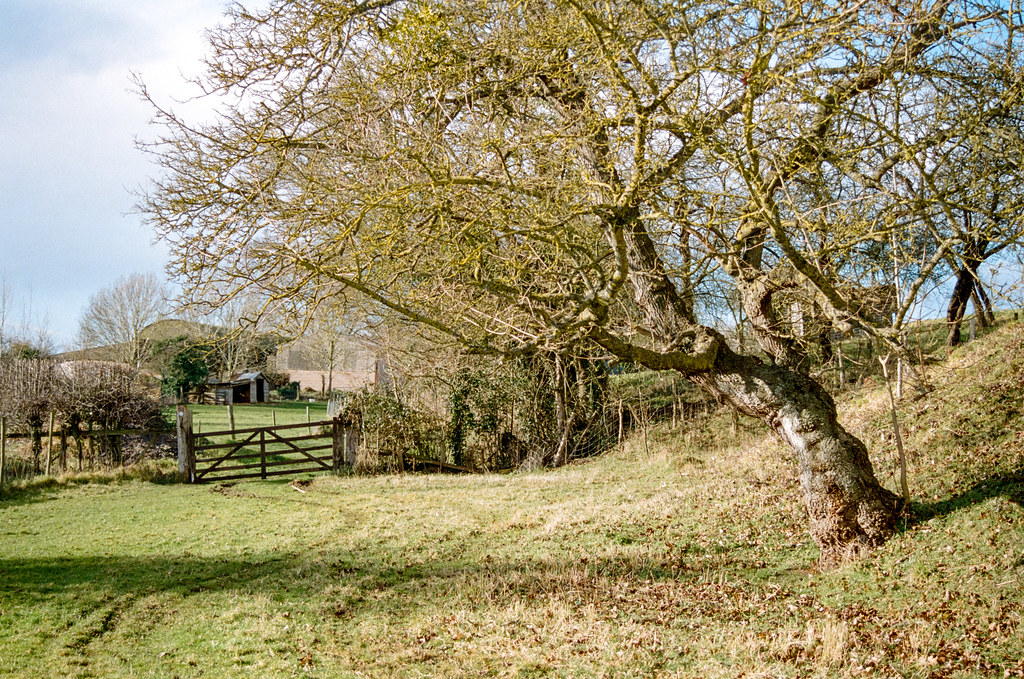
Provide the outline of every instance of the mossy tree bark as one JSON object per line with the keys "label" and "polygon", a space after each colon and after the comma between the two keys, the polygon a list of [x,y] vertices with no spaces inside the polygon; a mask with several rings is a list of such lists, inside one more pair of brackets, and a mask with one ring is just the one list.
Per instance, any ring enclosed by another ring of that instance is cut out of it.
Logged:
{"label": "mossy tree bark", "polygon": [[835,403],[827,391],[812,379],[796,371],[736,354],[724,347],[717,361],[715,372],[694,378],[695,382],[742,412],[760,419],[793,449],[799,464],[803,502],[808,513],[810,534],[818,545],[823,563],[834,563],[865,547],[880,545],[893,534],[901,505],[900,499],[881,485],[875,476],[866,446],[838,422]]}
{"label": "mossy tree bark", "polygon": [[[820,549],[823,564],[835,563],[865,547],[879,545],[892,535],[902,502],[877,481],[865,445],[839,424],[835,402],[825,389],[806,373],[806,359],[795,342],[779,337],[772,315],[766,313],[760,322],[754,320],[754,334],[770,361],[732,351],[722,333],[695,322],[693,310],[666,273],[655,246],[633,212],[619,216],[629,223],[613,224],[608,228],[625,232],[630,269],[646,273],[631,277],[634,301],[656,336],[667,338],[660,346],[640,347],[622,341],[608,333],[596,329],[592,337],[612,353],[658,370],[676,370],[717,400],[762,421],[793,449],[799,463],[803,500],[809,516],[810,532]],[[776,290],[771,284],[740,286],[747,309],[771,310]]]}

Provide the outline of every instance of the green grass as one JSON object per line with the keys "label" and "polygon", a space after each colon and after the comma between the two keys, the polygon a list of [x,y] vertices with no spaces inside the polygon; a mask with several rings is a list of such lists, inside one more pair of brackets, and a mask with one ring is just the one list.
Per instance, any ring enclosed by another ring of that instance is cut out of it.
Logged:
{"label": "green grass", "polygon": [[[326,420],[326,403],[321,402],[284,401],[261,404],[237,404],[233,406],[236,429],[270,426],[275,423],[279,425],[305,423],[308,409],[310,420],[315,422]],[[193,412],[194,430],[198,433],[228,430],[228,411],[226,406],[190,404],[189,408]],[[174,420],[172,407],[169,416],[170,421]]]}
{"label": "green grass", "polygon": [[[12,495],[0,505],[0,676],[29,677],[428,677],[991,677],[1024,675],[1024,332],[1016,325],[955,353],[948,367],[929,374],[930,394],[902,404],[901,418],[910,458],[914,511],[893,541],[859,560],[822,573],[815,566],[817,550],[809,543],[793,457],[755,424],[744,422],[733,437],[728,415],[720,412],[688,430],[657,427],[610,454],[556,471],[500,476],[320,476],[307,485],[271,481],[214,486],[159,485],[123,479],[102,485],[52,485]],[[843,420],[869,443],[878,474],[893,488],[895,456],[883,392],[875,388],[844,396]]]}

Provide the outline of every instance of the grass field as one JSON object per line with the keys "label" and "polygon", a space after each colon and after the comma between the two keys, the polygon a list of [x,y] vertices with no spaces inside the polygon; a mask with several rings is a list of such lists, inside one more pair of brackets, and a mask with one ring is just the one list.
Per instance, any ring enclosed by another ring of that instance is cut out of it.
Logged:
{"label": "grass field", "polygon": [[[319,428],[295,428],[276,430],[276,434],[289,439],[291,443],[276,442],[272,435],[263,445],[267,453],[265,460],[261,452],[260,436],[243,433],[250,428],[319,422],[326,420],[326,403],[277,402],[278,403],[233,405],[234,429],[244,432],[233,436],[216,434],[231,430],[227,406],[191,405],[194,432],[201,447],[197,450],[197,475],[208,481],[215,481],[219,478],[230,479],[236,475],[258,473],[261,460],[270,465],[270,477],[296,469],[320,468],[309,457],[325,458],[319,463],[331,466],[331,430]],[[308,439],[300,438],[327,433],[326,438]],[[216,461],[230,453],[230,459],[223,462]],[[253,439],[249,445],[237,447],[248,439]],[[218,447],[203,449],[207,444]]]}
{"label": "grass field", "polygon": [[[909,453],[914,506],[900,533],[883,548],[834,570],[817,570],[790,454],[750,422],[733,438],[724,412],[688,430],[654,429],[605,456],[558,470],[502,476],[322,476],[307,484],[268,481],[214,486],[161,485],[138,482],[53,486],[15,495],[0,503],[0,676],[27,677],[741,677],[1024,677],[1024,330],[1018,324],[957,352],[949,365],[930,375],[931,393],[902,405],[901,417]],[[883,392],[868,388],[845,398],[843,420],[869,443],[879,476],[893,488],[896,463]]]}
{"label": "grass field", "polygon": [[[237,404],[233,406],[235,423],[235,427],[240,429],[265,426],[303,423],[307,421],[307,411],[311,422],[326,420],[326,403],[321,402],[283,401],[260,404]],[[229,430],[227,406],[190,404],[189,408],[193,413],[194,428],[197,433]],[[173,422],[173,414],[169,419]]]}

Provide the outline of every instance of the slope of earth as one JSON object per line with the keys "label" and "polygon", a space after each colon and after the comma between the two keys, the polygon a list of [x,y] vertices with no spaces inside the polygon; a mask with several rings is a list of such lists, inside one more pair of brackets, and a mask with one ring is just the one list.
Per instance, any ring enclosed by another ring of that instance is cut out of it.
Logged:
{"label": "slope of earth", "polygon": [[[1024,328],[1013,325],[967,347],[928,377],[932,391],[900,404],[914,502],[901,531],[886,547],[825,573],[816,569],[791,455],[750,422],[732,434],[727,414],[638,434],[614,453],[556,471],[500,476],[454,477],[426,476],[338,477],[214,486],[170,486],[134,482],[49,488],[18,494],[0,502],[0,675],[19,677],[189,677],[295,676],[318,677],[999,677],[1024,676],[1024,478]],[[886,397],[880,388],[843,398],[843,420],[868,441],[880,477],[895,488],[895,453]]]}

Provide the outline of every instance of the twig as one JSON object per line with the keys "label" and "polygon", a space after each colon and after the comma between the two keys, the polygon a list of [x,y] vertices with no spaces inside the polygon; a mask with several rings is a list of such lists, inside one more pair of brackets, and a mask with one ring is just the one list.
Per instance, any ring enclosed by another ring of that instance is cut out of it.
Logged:
{"label": "twig", "polygon": [[910,500],[910,494],[907,477],[907,465],[906,456],[898,421],[896,405],[889,377],[888,368],[887,364],[891,354],[883,359],[879,356],[879,361],[882,368],[889,398],[892,423],[899,456],[900,466],[900,483],[904,502],[906,506],[909,506]]}

